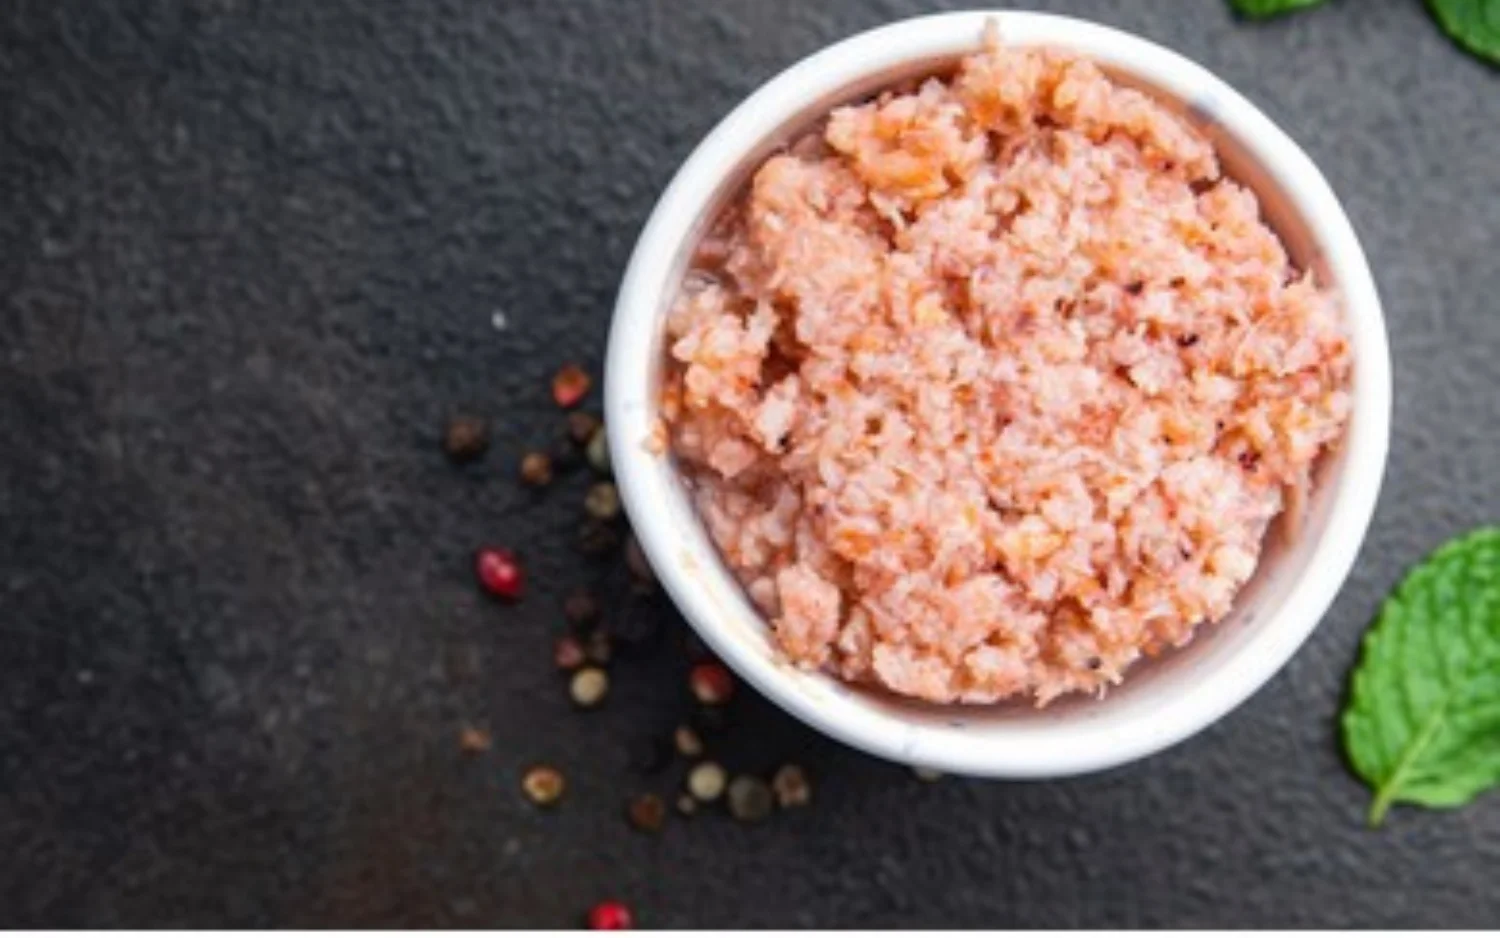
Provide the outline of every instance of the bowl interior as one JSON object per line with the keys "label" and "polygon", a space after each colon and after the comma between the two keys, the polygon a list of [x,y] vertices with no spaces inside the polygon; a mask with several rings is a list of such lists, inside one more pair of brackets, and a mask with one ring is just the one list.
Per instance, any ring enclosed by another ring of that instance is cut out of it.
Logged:
{"label": "bowl interior", "polygon": [[[621,476],[646,551],[679,606],[716,652],[779,704],[834,736],[886,757],[960,772],[1021,777],[1091,770],[1144,754],[1190,734],[1239,702],[1294,652],[1330,600],[1353,558],[1328,553],[1330,537],[1360,539],[1369,513],[1358,505],[1337,507],[1351,464],[1348,440],[1321,461],[1300,531],[1291,539],[1275,524],[1257,573],[1225,620],[1201,629],[1191,644],[1137,665],[1102,699],[1067,697],[1040,711],[1027,704],[936,706],[846,685],[827,676],[799,671],[782,661],[759,614],[748,602],[705,534],[669,457],[641,457]],[[920,54],[812,98],[745,149],[735,165],[722,167],[710,196],[694,204],[669,262],[657,266],[643,294],[655,298],[654,309],[616,312],[636,316],[648,333],[625,354],[646,356],[643,383],[625,389],[611,405],[612,440],[621,448],[641,439],[632,429],[649,429],[664,363],[661,326],[696,241],[761,162],[837,104],[859,100],[895,82],[950,70],[958,56]],[[1227,124],[1224,96],[1239,97],[1215,79],[1185,99],[1182,81],[1175,90],[1117,62],[1093,56],[1117,80],[1140,88],[1185,116],[1215,141],[1226,174],[1258,194],[1264,217],[1281,236],[1295,264],[1346,295],[1350,270],[1330,263],[1326,232],[1310,221],[1307,198],[1285,172],[1267,167]],[[1356,382],[1389,382],[1384,370],[1367,368],[1366,355],[1384,367],[1383,326],[1375,344],[1355,336]],[[1359,427],[1382,418],[1377,399],[1373,417],[1357,403],[1351,433],[1369,435],[1383,465],[1384,427]],[[1272,629],[1295,597],[1306,621]],[[617,321],[609,367],[616,368],[621,326]],[[975,20],[971,48],[978,48],[982,21]],[[1002,34],[1011,42],[1017,30],[1002,19]],[[1369,278],[1360,254],[1355,272]],[[1262,116],[1240,98],[1234,105]],[[1309,586],[1308,577],[1334,580]],[[1051,39],[1036,44],[1071,45]]]}

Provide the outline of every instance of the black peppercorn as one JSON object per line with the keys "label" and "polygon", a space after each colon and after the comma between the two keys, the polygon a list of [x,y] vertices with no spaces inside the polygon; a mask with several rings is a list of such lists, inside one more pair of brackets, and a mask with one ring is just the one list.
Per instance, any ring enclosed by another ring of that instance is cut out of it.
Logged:
{"label": "black peppercorn", "polygon": [[489,444],[488,423],[483,417],[462,414],[453,416],[447,423],[443,438],[443,447],[446,454],[456,462],[470,461],[479,457],[485,452]]}
{"label": "black peppercorn", "polygon": [[655,589],[656,577],[637,539],[633,534],[627,538],[625,548],[625,557],[627,568],[631,576],[633,585],[639,590],[647,592]]}
{"label": "black peppercorn", "polygon": [[694,709],[691,719],[693,728],[701,735],[719,735],[729,728],[729,717],[726,708],[715,706],[699,706]]}
{"label": "black peppercorn", "polygon": [[596,624],[600,617],[600,606],[593,593],[584,588],[577,588],[565,598],[563,609],[564,616],[570,626],[580,630],[589,628]]}
{"label": "black peppercorn", "polygon": [[584,411],[573,411],[567,415],[567,429],[570,440],[577,448],[586,446],[600,426],[600,419],[594,415]]}
{"label": "black peppercorn", "polygon": [[614,614],[610,622],[612,635],[624,645],[635,647],[646,647],[652,645],[661,635],[661,616],[659,611],[650,604],[637,601],[629,601]]}
{"label": "black peppercorn", "polygon": [[591,556],[601,556],[612,552],[618,548],[620,541],[620,534],[606,522],[590,519],[581,527],[578,539],[578,547],[585,554]]}
{"label": "black peppercorn", "polygon": [[627,817],[631,825],[638,831],[654,834],[662,830],[666,817],[666,807],[661,797],[654,794],[648,793],[635,796],[627,803]]}
{"label": "black peppercorn", "polygon": [[520,464],[519,474],[522,482],[526,485],[539,488],[547,485],[553,480],[553,467],[551,458],[545,453],[534,451],[529,451],[523,457]]}
{"label": "black peppercorn", "polygon": [[674,749],[671,739],[661,735],[652,735],[637,740],[632,746],[630,752],[630,765],[632,769],[643,774],[654,774],[664,769],[672,760]]}

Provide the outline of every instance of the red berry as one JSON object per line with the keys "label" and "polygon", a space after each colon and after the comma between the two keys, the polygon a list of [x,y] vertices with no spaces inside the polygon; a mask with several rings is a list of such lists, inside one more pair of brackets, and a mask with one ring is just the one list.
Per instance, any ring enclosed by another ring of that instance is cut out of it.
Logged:
{"label": "red berry", "polygon": [[714,660],[694,665],[689,674],[689,686],[694,697],[698,702],[707,705],[719,705],[727,702],[733,694],[734,684],[732,675],[724,665]]}
{"label": "red berry", "polygon": [[562,408],[570,408],[577,405],[588,394],[591,384],[590,376],[577,364],[569,364],[562,367],[553,378],[552,389],[555,402]]}
{"label": "red berry", "polygon": [[622,903],[617,901],[603,901],[596,905],[589,914],[589,927],[593,930],[627,930],[633,928],[633,918],[630,909]]}
{"label": "red berry", "polygon": [[524,572],[513,552],[505,549],[485,547],[475,553],[475,572],[480,585],[490,594],[504,600],[515,601],[521,597],[524,587]]}

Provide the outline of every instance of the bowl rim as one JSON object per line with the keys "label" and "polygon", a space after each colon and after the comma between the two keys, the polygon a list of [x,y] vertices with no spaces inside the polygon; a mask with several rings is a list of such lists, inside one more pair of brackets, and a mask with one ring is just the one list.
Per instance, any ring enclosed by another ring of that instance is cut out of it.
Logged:
{"label": "bowl rim", "polygon": [[[862,32],[807,56],[761,85],[716,125],[684,162],[658,200],[629,260],[615,305],[605,368],[606,419],[614,471],[639,542],[671,598],[711,649],[760,692],[798,719],[851,746],[890,760],[969,775],[1010,778],[1050,778],[1102,770],[1152,755],[1208,727],[1250,697],[1284,666],[1316,627],[1347,577],[1371,522],[1385,468],[1391,411],[1391,370],[1383,313],[1369,265],[1351,223],[1325,178],[1305,152],[1256,106],[1207,69],[1169,49],[1124,31],[1068,16],[1004,10],[972,10],[914,17]],[[1007,45],[1065,47],[1210,115],[1280,189],[1309,231],[1342,294],[1356,368],[1350,425],[1344,439],[1345,461],[1326,526],[1307,564],[1273,614],[1254,624],[1255,635],[1215,680],[1198,682],[1164,702],[1157,712],[1128,731],[1089,735],[1086,720],[1047,729],[1047,738],[1012,747],[976,744],[962,728],[915,725],[847,693],[811,693],[807,674],[751,651],[715,627],[723,611],[710,601],[700,577],[726,578],[739,590],[727,568],[687,571],[674,551],[679,537],[659,507],[673,497],[671,461],[648,451],[656,410],[648,395],[654,345],[681,252],[726,176],[800,112],[879,74],[923,62],[952,59],[977,50],[986,25],[994,21]]]}

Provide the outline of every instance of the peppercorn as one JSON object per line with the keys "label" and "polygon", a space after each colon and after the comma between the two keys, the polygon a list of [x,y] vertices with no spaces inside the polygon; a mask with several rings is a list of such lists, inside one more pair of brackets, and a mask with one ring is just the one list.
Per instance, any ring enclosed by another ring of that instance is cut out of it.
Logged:
{"label": "peppercorn", "polygon": [[703,762],[693,767],[688,775],[686,784],[688,792],[696,799],[703,802],[713,802],[723,794],[727,783],[727,774],[722,766],[714,762]]}
{"label": "peppercorn", "polygon": [[563,609],[564,617],[573,628],[582,629],[594,625],[600,617],[600,607],[598,601],[592,592],[585,588],[579,587],[571,592],[564,601]]}
{"label": "peppercorn", "polygon": [[578,447],[585,447],[601,424],[600,418],[585,411],[572,411],[567,416],[567,429],[569,439]]}
{"label": "peppercorn", "polygon": [[734,689],[733,677],[725,666],[715,660],[694,665],[689,673],[688,683],[694,698],[701,704],[712,706],[725,704],[732,696]]}
{"label": "peppercorn", "polygon": [[677,797],[675,801],[675,805],[679,814],[685,817],[690,817],[695,815],[698,811],[699,803],[690,793],[682,792]]}
{"label": "peppercorn", "polygon": [[671,761],[673,750],[672,742],[664,735],[651,735],[635,741],[631,747],[629,760],[631,768],[643,774],[655,774],[665,768]]}
{"label": "peppercorn", "polygon": [[509,601],[519,600],[524,590],[524,572],[513,551],[501,548],[485,547],[476,551],[474,562],[476,576],[483,588],[494,597]]}
{"label": "peppercorn", "polygon": [[545,764],[532,767],[523,776],[522,787],[525,794],[534,804],[545,807],[554,805],[559,801],[565,790],[565,777],[555,768]]}
{"label": "peppercorn", "polygon": [[774,806],[773,794],[764,781],[753,776],[742,775],[735,778],[729,785],[727,791],[729,813],[737,820],[748,823],[757,823],[766,819],[771,813]]}
{"label": "peppercorn", "polygon": [[545,453],[537,451],[529,451],[522,458],[519,472],[522,482],[533,487],[543,487],[549,484],[553,478],[553,467],[551,458]]}
{"label": "peppercorn", "polygon": [[550,441],[545,451],[551,461],[555,477],[570,472],[582,464],[584,458],[582,453],[565,432],[559,432],[555,438]]}
{"label": "peppercorn", "polygon": [[446,425],[443,436],[443,448],[448,457],[456,462],[466,462],[477,458],[485,452],[489,444],[488,422],[482,417],[461,414],[451,417]]}
{"label": "peppercorn", "polygon": [[694,758],[702,754],[704,749],[701,738],[695,730],[688,726],[683,725],[677,727],[673,734],[674,745],[678,753],[687,758]]}
{"label": "peppercorn", "polygon": [[620,535],[610,524],[590,518],[581,528],[578,541],[579,549],[588,556],[600,556],[614,551],[620,544]]}
{"label": "peppercorn", "polygon": [[627,818],[632,827],[644,833],[658,833],[663,827],[666,816],[666,807],[662,799],[656,794],[646,793],[632,797],[627,804]]}
{"label": "peppercorn", "polygon": [[552,382],[552,389],[554,400],[559,407],[568,408],[576,406],[587,394],[591,385],[591,378],[579,365],[570,363],[562,367],[554,376]]}
{"label": "peppercorn", "polygon": [[607,673],[600,668],[591,666],[583,668],[575,672],[570,682],[570,696],[575,705],[585,709],[597,707],[607,695],[609,687],[609,679]]}
{"label": "peppercorn", "polygon": [[641,592],[650,592],[654,590],[656,583],[656,576],[648,561],[644,551],[633,534],[626,539],[625,552],[625,557],[627,568],[631,576],[633,585]]}
{"label": "peppercorn", "polygon": [[649,645],[659,638],[661,633],[661,612],[648,603],[643,603],[632,599],[614,613],[610,625],[610,633],[619,643],[633,648],[637,648]]}
{"label": "peppercorn", "polygon": [[590,912],[588,917],[589,929],[594,930],[628,930],[633,928],[633,917],[629,907],[618,901],[609,900],[598,903]]}
{"label": "peppercorn", "polygon": [[695,708],[691,718],[693,727],[702,735],[719,735],[728,729],[730,721],[728,711],[724,707],[708,706],[700,706]]}
{"label": "peppercorn", "polygon": [[485,730],[471,726],[463,726],[460,731],[459,741],[460,749],[467,754],[475,754],[489,750],[492,742],[490,734]]}
{"label": "peppercorn", "polygon": [[588,659],[584,646],[573,636],[566,635],[558,638],[554,646],[554,664],[560,670],[572,672],[578,669],[587,663]]}
{"label": "peppercorn", "polygon": [[585,497],[584,508],[589,517],[602,521],[611,521],[618,517],[620,512],[620,498],[615,486],[608,482],[600,482],[590,487]]}
{"label": "peppercorn", "polygon": [[601,424],[591,435],[585,447],[586,458],[592,469],[598,474],[606,476],[612,474],[612,469],[606,428]]}
{"label": "peppercorn", "polygon": [[613,647],[610,634],[602,630],[594,630],[584,640],[583,645],[587,659],[598,666],[608,664],[613,655]]}
{"label": "peppercorn", "polygon": [[811,796],[811,786],[806,774],[802,768],[793,764],[787,764],[778,769],[772,779],[771,785],[778,804],[781,808],[786,809],[805,806],[809,803]]}

